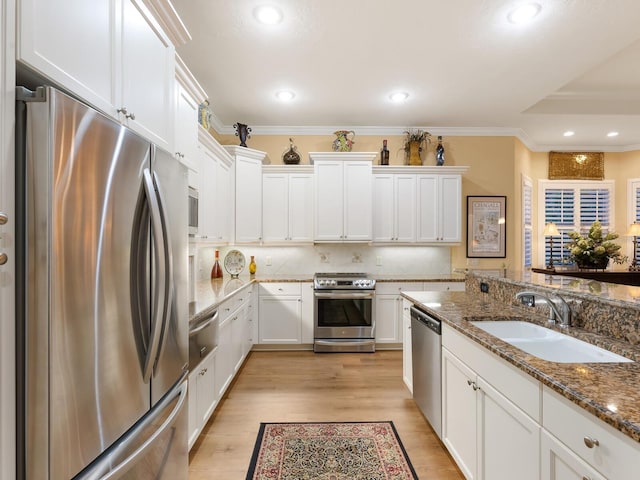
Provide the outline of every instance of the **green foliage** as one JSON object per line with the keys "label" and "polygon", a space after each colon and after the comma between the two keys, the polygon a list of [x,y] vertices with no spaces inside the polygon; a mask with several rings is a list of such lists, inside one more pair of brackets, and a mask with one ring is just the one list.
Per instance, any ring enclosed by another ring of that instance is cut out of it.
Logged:
{"label": "green foliage", "polygon": [[570,255],[570,259],[580,265],[599,264],[606,259],[612,259],[614,263],[621,264],[627,260],[627,256],[621,254],[620,250],[621,246],[613,241],[620,236],[616,233],[612,233],[603,234],[601,223],[596,220],[591,226],[587,234],[583,236],[578,232],[569,232],[568,235],[572,241],[566,245]]}

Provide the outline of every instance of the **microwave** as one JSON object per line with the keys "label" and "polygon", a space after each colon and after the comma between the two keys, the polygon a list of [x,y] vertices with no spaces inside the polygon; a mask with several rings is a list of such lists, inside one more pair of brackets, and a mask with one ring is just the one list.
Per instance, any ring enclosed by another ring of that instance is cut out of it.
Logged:
{"label": "microwave", "polygon": [[198,232],[198,191],[190,186],[188,189],[188,220],[189,234],[194,235]]}

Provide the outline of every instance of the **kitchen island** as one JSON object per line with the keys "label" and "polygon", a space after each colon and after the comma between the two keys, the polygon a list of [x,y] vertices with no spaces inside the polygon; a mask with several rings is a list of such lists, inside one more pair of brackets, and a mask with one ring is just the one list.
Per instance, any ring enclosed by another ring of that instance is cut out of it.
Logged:
{"label": "kitchen island", "polygon": [[[533,425],[531,432],[537,432],[538,440],[527,439],[528,445],[539,450],[540,473],[527,478],[557,478],[549,473],[561,462],[558,450],[568,450],[576,472],[595,471],[590,476],[580,473],[586,478],[634,478],[640,468],[640,363],[640,346],[637,340],[639,310],[634,297],[636,292],[630,287],[583,280],[577,283],[533,273],[490,275],[473,271],[467,277],[466,292],[402,292],[404,297],[443,322],[443,372],[447,370],[447,356],[473,372],[467,381],[475,394],[492,390],[519,414]],[[508,319],[532,322],[597,345],[635,361],[630,363],[558,363],[546,361],[525,352],[474,326],[471,321]],[[549,295],[560,294],[573,305],[575,326],[564,328],[548,325],[547,306],[532,308],[523,306],[515,300],[515,291],[532,290]],[[474,478],[479,469],[490,464],[485,458],[476,465],[448,435],[446,429],[447,377],[444,372],[443,382],[443,441],[466,475]],[[587,431],[598,431],[600,442],[593,443],[591,437],[577,434],[582,425],[588,425]],[[504,448],[518,445],[518,438],[512,431]],[[495,367],[483,369],[482,363],[485,359],[495,363]],[[493,380],[491,374],[501,368],[502,375]],[[509,394],[510,384],[520,386],[513,389],[515,401]],[[488,446],[481,444],[476,447],[483,453]],[[530,392],[525,398],[518,397],[522,391]],[[455,345],[464,347],[451,354]],[[636,471],[632,476],[624,476],[631,471]],[[458,359],[468,359],[468,365]],[[509,383],[503,381],[505,377],[511,378]],[[517,457],[517,447],[512,454]]]}

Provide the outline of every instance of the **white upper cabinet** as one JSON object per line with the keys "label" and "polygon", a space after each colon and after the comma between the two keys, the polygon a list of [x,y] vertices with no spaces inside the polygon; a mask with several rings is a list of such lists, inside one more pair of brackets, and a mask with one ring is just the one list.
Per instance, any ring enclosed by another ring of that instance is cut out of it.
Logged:
{"label": "white upper cabinet", "polygon": [[356,241],[363,242],[370,241],[372,237],[372,162],[378,153],[330,152],[311,152],[309,155],[314,166],[315,176],[315,241]]}
{"label": "white upper cabinet", "polygon": [[116,12],[121,0],[88,1],[84,0],[20,0],[18,4],[17,61],[27,66],[72,91],[106,113],[115,117],[119,98],[116,88],[116,79],[118,51],[120,47],[116,39],[120,17]]}
{"label": "white upper cabinet", "polygon": [[[121,121],[168,151],[172,151],[173,138],[175,45],[152,14],[140,0],[101,0],[88,2],[79,0],[21,0],[19,4],[17,61],[73,93],[107,114]],[[182,25],[177,22],[163,22],[165,26],[169,24]]]}
{"label": "white upper cabinet", "polygon": [[416,210],[417,206],[416,195],[416,175],[409,173],[404,174],[388,173],[374,173],[373,180],[373,242],[393,242],[412,243],[416,241]]}
{"label": "white upper cabinet", "polygon": [[309,242],[313,241],[313,188],[313,168],[306,166],[264,166],[263,171],[263,226],[263,239],[264,243]]}
{"label": "white upper cabinet", "polygon": [[235,243],[258,243],[262,241],[262,163],[266,157],[265,153],[245,147],[235,146],[227,146],[223,147],[234,157],[234,167],[235,205]]}
{"label": "white upper cabinet", "polygon": [[420,174],[417,178],[418,208],[417,241],[425,243],[457,243],[461,241],[462,222],[461,207],[462,199],[461,174]]}
{"label": "white upper cabinet", "polygon": [[230,220],[229,212],[232,208],[229,184],[231,180],[230,170],[233,159],[223,147],[202,127],[198,127],[197,172],[191,175],[196,179],[192,186],[198,189],[199,198],[198,211],[198,217],[199,223],[196,237],[214,242],[218,244],[229,242]]}
{"label": "white upper cabinet", "polygon": [[183,62],[181,58],[176,55],[175,86],[175,111],[174,134],[174,146],[173,151],[179,160],[192,170],[197,170],[197,165],[199,125],[198,121],[199,105],[206,100],[206,94]]}

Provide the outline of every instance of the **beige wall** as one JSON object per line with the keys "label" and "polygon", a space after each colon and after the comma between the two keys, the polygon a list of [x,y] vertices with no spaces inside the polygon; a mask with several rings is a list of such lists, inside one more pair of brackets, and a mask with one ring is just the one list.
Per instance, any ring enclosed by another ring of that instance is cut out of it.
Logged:
{"label": "beige wall", "polygon": [[[533,187],[533,265],[538,265],[538,246],[536,240],[538,220],[537,213],[539,180],[548,178],[548,152],[532,152],[516,137],[463,137],[444,137],[445,165],[470,166],[469,170],[463,177],[463,241],[460,246],[451,247],[451,268],[477,267],[482,268],[500,268],[504,266],[517,270],[522,269],[522,195],[521,184],[523,174],[531,178]],[[507,199],[507,256],[503,259],[466,259],[466,197],[470,195],[505,195]],[[620,153],[605,153],[605,179],[615,180],[615,230],[622,235],[626,232],[629,221],[627,217],[627,183],[630,178],[640,178],[640,151]],[[388,140],[391,165],[404,165],[403,136],[356,136],[353,151],[380,151],[384,137]],[[272,164],[282,164],[282,155],[289,147],[289,137],[282,135],[253,135],[247,142],[248,147],[266,152]],[[294,141],[302,158],[302,164],[309,164],[308,153],[312,151],[331,151],[332,135],[299,135],[294,137]],[[435,146],[433,141],[428,148],[424,165],[435,165]],[[223,144],[239,144],[238,138],[232,135],[214,135]],[[627,253],[631,253],[631,242],[622,236],[621,241]]]}

